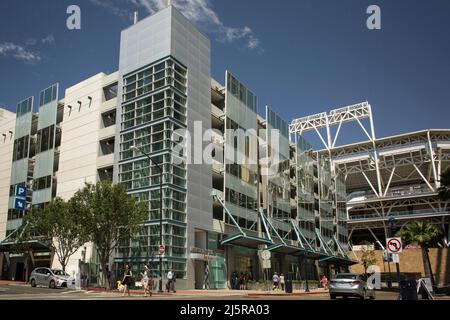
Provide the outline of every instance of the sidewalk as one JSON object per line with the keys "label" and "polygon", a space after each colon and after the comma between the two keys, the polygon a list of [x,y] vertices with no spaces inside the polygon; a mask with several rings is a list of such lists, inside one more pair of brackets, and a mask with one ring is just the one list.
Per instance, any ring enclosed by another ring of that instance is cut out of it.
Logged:
{"label": "sidewalk", "polygon": [[[168,293],[166,292],[160,293],[156,291],[152,291],[152,296],[190,296],[194,295],[211,296],[250,296],[248,297],[257,296],[297,296],[306,295],[323,294],[327,294],[329,290],[320,289],[316,289],[309,292],[299,291],[295,291],[292,293],[286,293],[282,291],[263,291],[241,290],[177,290],[176,293]],[[103,288],[89,288],[87,289],[83,289],[89,292],[107,292],[111,293],[122,294],[117,290],[107,291]],[[135,295],[144,295],[142,288],[141,290],[130,290],[130,294]]]}
{"label": "sidewalk", "polygon": [[30,285],[24,282],[19,281],[5,280],[0,280],[0,285],[4,285],[21,286],[27,286]]}

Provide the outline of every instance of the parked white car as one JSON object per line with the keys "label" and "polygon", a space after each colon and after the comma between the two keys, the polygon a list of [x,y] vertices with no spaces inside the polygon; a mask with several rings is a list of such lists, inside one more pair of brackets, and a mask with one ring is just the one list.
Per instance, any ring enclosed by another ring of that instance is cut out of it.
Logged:
{"label": "parked white car", "polygon": [[30,278],[30,283],[32,287],[41,286],[45,286],[51,288],[59,288],[63,287],[67,288],[68,284],[75,285],[75,279],[71,279],[71,278],[68,274],[61,270],[46,268],[37,268],[32,271]]}

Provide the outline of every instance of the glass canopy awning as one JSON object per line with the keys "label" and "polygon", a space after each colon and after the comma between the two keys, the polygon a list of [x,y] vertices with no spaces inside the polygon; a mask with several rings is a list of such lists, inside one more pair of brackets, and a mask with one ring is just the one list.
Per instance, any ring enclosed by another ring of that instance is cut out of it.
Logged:
{"label": "glass canopy awning", "polygon": [[[295,220],[292,219],[284,221],[273,218],[268,218],[265,214],[262,208],[258,211],[261,224],[262,237],[252,234],[253,232],[242,229],[226,206],[223,200],[216,192],[212,191],[211,196],[220,203],[232,223],[238,232],[224,238],[219,242],[223,245],[236,245],[255,249],[262,245],[266,245],[268,250],[275,253],[297,256],[320,261],[325,261],[336,262],[349,265],[359,263],[350,259],[335,237],[333,239],[337,247],[336,251],[330,248],[323,238],[318,229],[316,229],[316,237],[319,241],[321,245],[317,248],[313,247],[312,243],[303,235]],[[281,237],[274,225],[280,224],[280,223],[290,227],[290,231],[295,235],[296,241],[286,239]]]}

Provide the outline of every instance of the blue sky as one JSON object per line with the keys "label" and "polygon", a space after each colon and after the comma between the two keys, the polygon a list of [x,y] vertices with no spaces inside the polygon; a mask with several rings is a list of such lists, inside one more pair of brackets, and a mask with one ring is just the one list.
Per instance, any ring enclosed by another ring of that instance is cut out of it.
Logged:
{"label": "blue sky", "polygon": [[[227,68],[258,95],[260,114],[268,104],[289,122],[294,118],[317,113],[368,100],[372,105],[378,137],[431,128],[449,128],[450,108],[450,0],[370,0],[244,0],[174,0],[175,4],[212,40],[212,76],[224,83],[224,73]],[[18,101],[32,95],[37,96],[40,90],[58,81],[63,89],[99,72],[114,72],[118,65],[120,31],[131,24],[132,11],[138,10],[142,18],[161,7],[161,0],[1,0],[0,6],[0,104],[13,111]],[[82,30],[70,32],[66,27],[66,8],[71,4],[80,5],[82,13]],[[381,8],[381,30],[368,30],[366,8],[374,3]],[[341,144],[361,139],[360,131],[351,126],[343,130]]]}

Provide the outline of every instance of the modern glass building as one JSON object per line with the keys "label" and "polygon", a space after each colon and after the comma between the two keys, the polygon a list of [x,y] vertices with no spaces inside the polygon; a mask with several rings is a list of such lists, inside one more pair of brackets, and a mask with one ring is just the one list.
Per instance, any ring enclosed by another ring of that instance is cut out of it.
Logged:
{"label": "modern glass building", "polygon": [[[147,263],[155,275],[159,275],[159,222],[161,211],[164,252],[162,257],[164,274],[172,268],[178,277],[177,288],[202,289],[205,285],[205,267],[209,268],[209,285],[213,290],[230,287],[232,273],[242,273],[252,280],[264,279],[273,272],[282,272],[292,278],[318,280],[318,276],[354,263],[342,248],[347,245],[347,234],[345,208],[345,191],[340,176],[336,176],[328,159],[317,153],[301,135],[290,136],[288,123],[269,107],[261,108],[256,94],[232,73],[226,70],[223,84],[211,78],[211,51],[209,39],[175,8],[170,6],[122,31],[118,72],[108,75],[101,73],[67,89],[63,99],[58,100],[58,86],[54,85],[40,93],[38,114],[32,112],[33,98],[26,99],[18,105],[11,173],[11,202],[16,184],[28,187],[27,208],[45,205],[57,196],[67,199],[86,183],[110,179],[125,186],[129,195],[148,204],[148,219],[141,233],[130,238],[123,238],[111,261],[113,270],[118,273],[128,263],[137,274]],[[12,261],[10,235],[23,227],[21,218],[29,211],[14,211],[12,201],[8,215],[6,239],[0,239],[2,277],[26,280],[26,276],[36,264],[36,257],[47,255],[42,265],[57,265],[47,246],[34,247],[29,260],[25,253],[16,259],[25,266],[21,273]],[[71,259],[68,269],[83,285],[102,283],[95,247],[87,243]],[[264,269],[260,253],[265,250],[271,251],[270,269]],[[160,204],[160,183],[163,200]]]}

